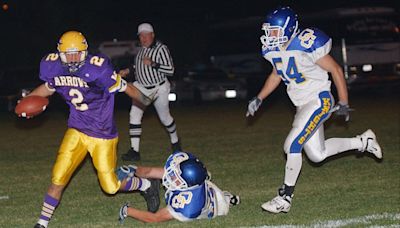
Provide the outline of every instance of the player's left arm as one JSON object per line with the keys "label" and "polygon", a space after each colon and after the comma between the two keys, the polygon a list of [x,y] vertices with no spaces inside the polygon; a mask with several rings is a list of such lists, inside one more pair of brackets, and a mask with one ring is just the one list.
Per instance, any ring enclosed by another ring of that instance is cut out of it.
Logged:
{"label": "player's left arm", "polygon": [[132,207],[128,207],[127,212],[128,216],[129,216],[143,222],[148,223],[155,223],[168,221],[174,219],[172,215],[170,213],[167,208],[163,208],[159,210],[155,213],[140,210]]}
{"label": "player's left arm", "polygon": [[124,92],[134,100],[139,106],[143,106],[151,103],[151,100],[142,93],[135,87],[125,81],[119,74],[115,72],[109,59],[105,57],[93,56],[91,62],[91,63],[97,67],[99,75],[97,79],[98,86],[106,89],[110,93]]}
{"label": "player's left arm", "polygon": [[47,97],[52,95],[55,91],[54,89],[50,89],[46,84],[47,83],[44,83],[34,89],[32,92],[27,95],[28,96],[37,95],[35,96]]}
{"label": "player's left arm", "polygon": [[339,103],[343,105],[348,105],[349,101],[348,100],[348,92],[347,87],[342,68],[329,54],[328,54],[316,60],[316,64],[325,70],[331,73],[333,81],[337,89],[339,99]]}

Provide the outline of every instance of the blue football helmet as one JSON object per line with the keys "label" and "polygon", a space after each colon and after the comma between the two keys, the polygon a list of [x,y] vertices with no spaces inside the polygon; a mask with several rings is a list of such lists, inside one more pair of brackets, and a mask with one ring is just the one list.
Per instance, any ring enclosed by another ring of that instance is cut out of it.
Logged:
{"label": "blue football helmet", "polygon": [[191,154],[187,154],[183,152],[179,152],[175,157],[174,161],[164,168],[163,185],[169,190],[185,190],[203,184],[208,177],[208,173],[206,168],[202,162]]}
{"label": "blue football helmet", "polygon": [[266,33],[260,37],[261,42],[263,46],[263,49],[272,49],[276,47],[281,46],[290,40],[298,31],[298,17],[296,13],[289,7],[283,7],[276,9],[267,15],[266,19],[262,26],[262,30]]}

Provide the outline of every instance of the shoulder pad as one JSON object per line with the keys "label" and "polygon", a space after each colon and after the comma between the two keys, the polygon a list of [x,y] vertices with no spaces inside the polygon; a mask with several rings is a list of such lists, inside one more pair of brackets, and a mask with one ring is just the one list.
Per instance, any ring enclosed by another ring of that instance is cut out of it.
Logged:
{"label": "shoulder pad", "polygon": [[86,63],[93,66],[94,67],[100,68],[107,67],[112,64],[110,60],[107,56],[99,54],[97,55],[91,55],[89,54],[86,59]]}
{"label": "shoulder pad", "polygon": [[62,70],[62,65],[60,59],[59,61],[59,57],[58,53],[49,53],[41,59],[40,66],[40,78],[43,80],[45,80],[45,78],[49,77],[52,75],[57,73],[57,72]]}
{"label": "shoulder pad", "polygon": [[183,191],[179,190],[173,191],[170,193],[166,203],[176,212],[180,214],[189,219],[193,219],[198,217],[201,214],[202,210],[206,203],[206,186],[204,182],[203,184],[192,189]]}
{"label": "shoulder pad", "polygon": [[290,44],[287,49],[288,50],[298,50],[308,52],[312,52],[318,48],[324,46],[330,39],[330,37],[328,36],[322,31],[316,28],[306,28],[299,32]]}

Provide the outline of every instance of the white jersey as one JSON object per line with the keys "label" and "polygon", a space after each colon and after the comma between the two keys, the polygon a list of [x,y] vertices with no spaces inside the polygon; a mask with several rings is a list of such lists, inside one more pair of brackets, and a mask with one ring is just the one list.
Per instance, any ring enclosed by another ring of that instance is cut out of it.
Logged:
{"label": "white jersey", "polygon": [[229,197],[226,197],[224,191],[220,190],[217,186],[207,179],[202,185],[187,189],[188,190],[168,190],[165,194],[165,198],[168,210],[173,217],[178,220],[183,222],[190,221],[197,219],[211,219],[217,216],[222,216],[227,215],[229,211],[230,199]]}
{"label": "white jersey", "polygon": [[320,30],[313,28],[307,28],[295,35],[287,46],[286,49],[277,47],[273,49],[263,49],[262,52],[263,57],[272,63],[277,72],[287,86],[287,92],[294,105],[299,106],[303,105],[312,100],[318,99],[318,94],[323,91],[330,91],[330,87],[331,83],[329,79],[328,72],[316,64],[316,61],[322,57],[328,54],[331,49],[331,39]]}

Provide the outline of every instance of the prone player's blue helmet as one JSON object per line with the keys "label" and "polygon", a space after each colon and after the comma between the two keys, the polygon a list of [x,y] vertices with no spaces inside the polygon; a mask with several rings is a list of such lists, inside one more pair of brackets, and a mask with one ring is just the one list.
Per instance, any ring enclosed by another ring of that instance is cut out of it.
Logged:
{"label": "prone player's blue helmet", "polygon": [[191,187],[196,185],[200,185],[206,180],[207,176],[207,170],[203,163],[198,159],[190,159],[180,163],[181,176],[185,181],[186,182],[188,187]]}
{"label": "prone player's blue helmet", "polygon": [[178,152],[173,154],[169,157],[165,166],[164,167],[163,185],[169,190],[183,190],[203,184],[206,179],[207,179],[208,175],[207,169],[201,161],[190,153]]}
{"label": "prone player's blue helmet", "polygon": [[260,37],[263,48],[271,49],[282,45],[287,42],[297,33],[298,29],[298,17],[296,13],[289,7],[280,7],[267,14],[267,16],[262,26],[262,30],[266,33]]}

